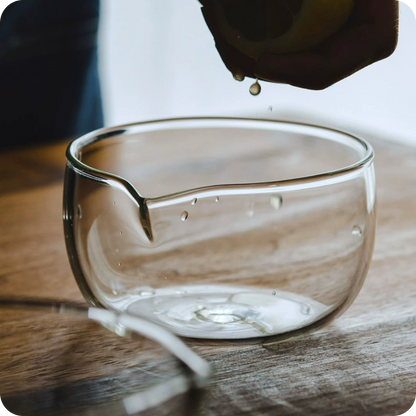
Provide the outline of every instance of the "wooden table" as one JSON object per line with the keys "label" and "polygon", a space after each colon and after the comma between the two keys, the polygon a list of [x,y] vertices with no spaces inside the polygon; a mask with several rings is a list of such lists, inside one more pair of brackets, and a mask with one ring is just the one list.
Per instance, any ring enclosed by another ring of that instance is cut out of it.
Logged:
{"label": "wooden table", "polygon": [[[378,226],[376,246],[370,271],[360,295],[347,313],[327,328],[303,339],[265,347],[259,345],[223,344],[219,347],[209,342],[194,342],[191,347],[213,365],[216,374],[204,400],[202,415],[371,415],[378,416],[403,414],[415,400],[416,390],[416,149],[369,138],[377,152],[376,167],[378,182]],[[0,274],[1,296],[59,299],[83,302],[68,263],[63,239],[61,205],[66,142],[52,145],[9,151],[0,155]],[[73,393],[74,385],[67,388]]]}

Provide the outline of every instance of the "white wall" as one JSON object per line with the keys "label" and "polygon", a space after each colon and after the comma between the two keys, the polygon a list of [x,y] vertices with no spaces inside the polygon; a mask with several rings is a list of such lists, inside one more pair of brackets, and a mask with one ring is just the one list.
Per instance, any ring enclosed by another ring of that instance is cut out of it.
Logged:
{"label": "white wall", "polygon": [[[400,10],[400,35],[399,46],[392,57],[369,67],[324,91],[308,91],[289,86],[262,83],[263,91],[257,98],[249,95],[248,88],[252,81],[248,79],[241,83],[234,81],[217,54],[212,37],[204,22],[198,0],[102,0],[101,39],[100,64],[107,126],[150,119],[183,116],[208,115],[242,115],[254,117],[271,117],[303,120],[335,125],[352,130],[369,130],[391,139],[416,143],[416,83],[414,77],[416,70],[416,20],[410,8],[402,3]],[[268,112],[269,105],[273,107],[273,113]]]}

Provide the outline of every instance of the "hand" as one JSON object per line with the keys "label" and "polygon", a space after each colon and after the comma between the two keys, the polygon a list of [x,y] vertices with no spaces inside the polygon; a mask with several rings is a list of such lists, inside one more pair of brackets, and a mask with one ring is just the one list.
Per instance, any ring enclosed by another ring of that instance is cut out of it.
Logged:
{"label": "hand", "polygon": [[[217,49],[226,67],[234,74],[238,74],[271,82],[282,83],[313,90],[322,90],[347,77],[367,66],[390,56],[396,48],[398,37],[398,14],[399,2],[395,0],[357,0],[352,13],[347,23],[336,33],[319,46],[307,51],[290,54],[280,55],[269,54],[260,56],[257,60],[252,59],[228,44],[218,28],[213,11],[212,0],[200,0],[203,5],[202,10],[206,22],[215,40]],[[220,0],[225,4],[234,0]]]}

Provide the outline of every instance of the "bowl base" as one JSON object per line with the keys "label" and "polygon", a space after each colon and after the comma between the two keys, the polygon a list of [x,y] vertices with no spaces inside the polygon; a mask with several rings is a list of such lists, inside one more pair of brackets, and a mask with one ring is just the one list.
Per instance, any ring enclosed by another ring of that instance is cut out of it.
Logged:
{"label": "bowl base", "polygon": [[204,286],[186,286],[158,289],[139,300],[135,300],[128,306],[126,311],[130,314],[142,317],[165,327],[178,335],[185,337],[211,339],[244,339],[276,335],[302,328],[315,322],[330,312],[330,307],[303,296],[287,292],[262,289],[224,286]]}

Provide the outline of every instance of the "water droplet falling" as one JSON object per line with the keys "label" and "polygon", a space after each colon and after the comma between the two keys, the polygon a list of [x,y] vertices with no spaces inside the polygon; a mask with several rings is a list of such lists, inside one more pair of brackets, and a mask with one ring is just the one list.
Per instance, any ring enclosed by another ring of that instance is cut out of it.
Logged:
{"label": "water droplet falling", "polygon": [[80,204],[79,206],[78,204],[77,215],[80,220],[82,217],[82,212]]}
{"label": "water droplet falling", "polygon": [[220,198],[218,196],[215,198],[215,202],[219,202]]}
{"label": "water droplet falling", "polygon": [[191,203],[192,205],[196,205],[197,201],[197,198],[194,198]]}
{"label": "water droplet falling", "polygon": [[261,91],[261,87],[258,81],[258,79],[256,79],[256,82],[250,86],[249,91],[251,95],[255,96],[259,95]]}
{"label": "water droplet falling", "polygon": [[186,221],[188,217],[188,213],[187,211],[183,211],[181,215],[181,219],[182,221]]}
{"label": "water droplet falling", "polygon": [[361,228],[357,225],[353,227],[352,231],[352,235],[357,236],[362,236],[362,232],[363,233]]}
{"label": "water droplet falling", "polygon": [[283,201],[283,200],[282,196],[278,194],[275,194],[270,197],[270,203],[273,208],[277,210],[281,208]]}

